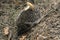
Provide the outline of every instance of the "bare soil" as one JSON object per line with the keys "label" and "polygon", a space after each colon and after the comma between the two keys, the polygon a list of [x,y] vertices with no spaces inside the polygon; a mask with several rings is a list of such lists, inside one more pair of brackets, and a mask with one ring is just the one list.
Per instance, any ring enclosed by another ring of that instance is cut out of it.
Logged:
{"label": "bare soil", "polygon": [[[60,0],[39,0],[37,1],[35,0],[35,4],[38,5],[41,13],[41,17],[43,17],[44,16],[44,18],[41,19],[40,23],[38,24],[30,30],[28,30],[29,31],[23,34],[18,37],[20,40],[60,40]],[[12,36],[12,40],[16,40],[17,32],[16,30],[17,30],[16,22],[15,22],[16,18],[19,13],[24,7],[23,5],[24,5],[24,3],[21,3],[17,5],[17,4],[15,4],[15,2],[12,1],[12,0],[9,1],[9,0],[0,0],[0,40],[8,40],[9,39],[9,35],[8,36],[3,35],[3,29],[4,27],[9,27],[10,29],[9,30],[11,31],[13,36]],[[21,2],[18,0],[18,2]],[[49,13],[48,15],[47,13]],[[44,16],[45,14],[46,16]],[[47,15],[46,14],[47,14]],[[23,38],[24,37],[24,38]]]}

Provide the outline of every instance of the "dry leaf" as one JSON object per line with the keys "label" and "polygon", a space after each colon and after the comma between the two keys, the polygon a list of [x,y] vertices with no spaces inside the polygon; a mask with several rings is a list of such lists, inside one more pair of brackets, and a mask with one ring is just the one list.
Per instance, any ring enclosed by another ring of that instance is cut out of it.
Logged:
{"label": "dry leaf", "polygon": [[22,37],[18,39],[21,40],[25,40],[26,39],[26,35],[22,35]]}
{"label": "dry leaf", "polygon": [[5,27],[4,29],[3,27],[3,33],[4,35],[8,35],[9,33],[9,27]]}

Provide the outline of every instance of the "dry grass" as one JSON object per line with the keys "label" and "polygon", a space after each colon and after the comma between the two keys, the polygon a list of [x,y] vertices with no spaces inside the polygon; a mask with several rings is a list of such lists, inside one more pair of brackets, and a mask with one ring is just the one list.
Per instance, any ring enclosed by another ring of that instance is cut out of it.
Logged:
{"label": "dry grass", "polygon": [[[39,5],[39,8],[41,13],[41,17],[43,17],[43,19],[40,22],[40,23],[31,29],[30,31],[26,33],[26,34],[24,33],[25,34],[19,37],[19,40],[60,40],[60,0],[39,0],[40,2],[39,4],[37,0],[37,5]],[[1,2],[0,2],[0,40],[8,40],[8,39],[10,40],[8,37],[5,36],[2,34],[2,30],[4,28],[4,33],[5,35],[7,34],[8,35],[9,32],[8,32],[8,30],[12,31],[12,35],[13,35],[12,39],[15,40],[15,37],[16,37],[16,30],[17,30],[16,23],[15,23],[16,18],[21,9],[22,10],[24,7],[23,5],[24,5],[24,3],[21,4],[19,5],[16,5],[15,3],[12,2],[4,2],[4,0],[0,0]],[[9,28],[6,29],[5,27],[6,27],[6,24],[10,26],[8,26]],[[47,16],[46,13],[50,13]],[[45,14],[46,16],[44,16]],[[9,28],[11,28],[9,29]],[[53,10],[52,9],[53,9]],[[51,10],[52,10],[52,11]],[[44,17],[43,16],[44,16]]]}

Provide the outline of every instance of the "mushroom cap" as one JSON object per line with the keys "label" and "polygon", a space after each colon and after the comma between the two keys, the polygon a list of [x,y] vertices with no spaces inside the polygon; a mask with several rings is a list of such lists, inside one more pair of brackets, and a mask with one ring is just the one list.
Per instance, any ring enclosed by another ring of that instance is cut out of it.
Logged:
{"label": "mushroom cap", "polygon": [[27,1],[27,5],[30,6],[31,9],[34,10],[34,5],[32,3],[28,2]]}

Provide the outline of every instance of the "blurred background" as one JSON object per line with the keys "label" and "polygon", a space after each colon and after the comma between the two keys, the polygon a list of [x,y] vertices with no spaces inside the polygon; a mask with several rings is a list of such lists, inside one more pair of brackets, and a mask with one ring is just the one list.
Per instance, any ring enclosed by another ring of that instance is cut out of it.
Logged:
{"label": "blurred background", "polygon": [[[38,5],[40,10],[41,16],[41,17],[45,15],[46,13],[50,13],[42,19],[40,23],[31,29],[32,30],[28,32],[23,34],[19,37],[18,36],[19,40],[60,40],[60,0],[0,0],[0,40],[8,40],[9,37],[4,35],[3,34],[3,29],[4,27],[8,27],[11,29],[8,29],[12,31],[12,36],[13,34],[12,40],[13,40],[17,39],[15,38],[17,35],[17,30],[16,32],[17,28],[16,23],[15,21],[17,16],[21,10],[25,7],[25,3],[28,2],[30,2],[35,5]],[[23,37],[24,37],[24,38],[23,39]]]}

